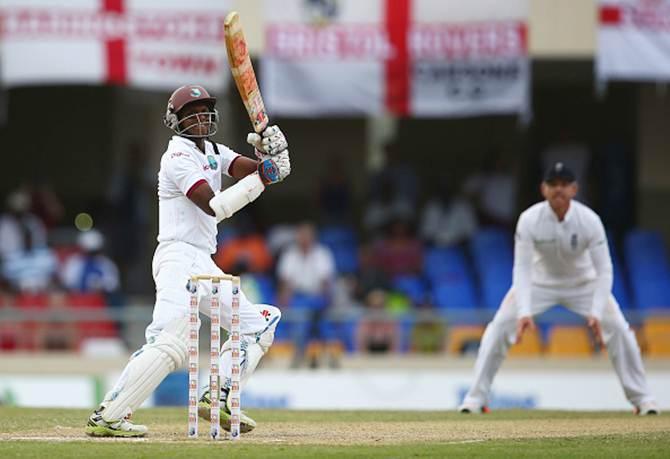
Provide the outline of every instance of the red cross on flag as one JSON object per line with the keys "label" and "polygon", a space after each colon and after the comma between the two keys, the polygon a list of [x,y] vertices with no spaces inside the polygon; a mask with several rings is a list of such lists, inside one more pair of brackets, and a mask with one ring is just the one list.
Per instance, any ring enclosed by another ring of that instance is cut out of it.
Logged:
{"label": "red cross on flag", "polygon": [[41,84],[116,84],[151,89],[170,89],[186,83],[199,83],[214,92],[221,91],[229,77],[223,42],[223,22],[230,3],[226,0],[70,0],[64,1],[42,0],[1,0],[0,5],[0,48],[2,52],[1,79],[5,86]]}
{"label": "red cross on flag", "polygon": [[670,0],[600,0],[599,10],[598,48],[596,62],[596,71],[599,80],[658,81],[670,81]]}
{"label": "red cross on flag", "polygon": [[303,116],[326,114],[376,114],[388,112],[403,116],[469,116],[500,113],[528,113],[530,76],[527,40],[528,0],[266,0],[264,5],[266,18],[265,47],[261,79],[263,95],[270,113]]}

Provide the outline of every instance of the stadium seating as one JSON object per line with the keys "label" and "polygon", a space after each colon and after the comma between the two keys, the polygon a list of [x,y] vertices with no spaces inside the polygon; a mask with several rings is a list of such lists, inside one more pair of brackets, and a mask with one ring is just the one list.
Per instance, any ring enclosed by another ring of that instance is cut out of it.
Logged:
{"label": "stadium seating", "polygon": [[432,287],[433,302],[438,309],[462,308],[474,308],[478,306],[477,296],[475,286],[462,249],[458,247],[450,247],[448,248],[437,248],[429,249],[424,258],[424,274]]}
{"label": "stadium seating", "polygon": [[512,240],[510,236],[505,230],[493,227],[478,230],[471,239],[469,246],[482,295],[482,305],[487,308],[497,308],[512,284],[513,250]]}
{"label": "stadium seating", "polygon": [[351,227],[343,225],[323,226],[319,231],[319,241],[332,250],[337,272],[341,274],[353,274],[358,268],[358,253],[357,248],[358,242],[355,230]]}
{"label": "stadium seating", "polygon": [[650,309],[670,307],[670,268],[664,243],[659,232],[640,230],[633,230],[627,234],[624,243],[626,261],[628,268],[632,294],[636,306],[641,309]]}
{"label": "stadium seating", "polygon": [[651,317],[646,320],[643,327],[643,332],[646,343],[646,352],[648,356],[657,357],[670,357],[670,317],[656,318]]}
{"label": "stadium seating", "polygon": [[477,348],[485,329],[485,327],[481,325],[456,325],[449,328],[447,339],[447,351],[451,354],[458,355],[470,349]]}
{"label": "stadium seating", "polygon": [[426,284],[421,276],[411,275],[402,275],[394,278],[392,284],[393,289],[409,298],[415,306],[423,304],[425,302],[428,292]]}
{"label": "stadium seating", "polygon": [[543,345],[540,332],[538,328],[531,330],[527,330],[524,334],[521,342],[517,344],[512,345],[508,354],[511,357],[532,357],[541,355],[543,351]]}
{"label": "stadium seating", "polygon": [[546,350],[546,355],[554,357],[583,357],[591,355],[593,350],[588,330],[585,326],[564,326],[556,325],[550,330]]}

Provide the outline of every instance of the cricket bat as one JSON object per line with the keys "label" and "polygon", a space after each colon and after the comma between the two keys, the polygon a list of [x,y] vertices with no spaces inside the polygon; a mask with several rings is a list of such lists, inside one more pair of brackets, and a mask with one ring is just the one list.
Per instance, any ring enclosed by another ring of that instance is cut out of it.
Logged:
{"label": "cricket bat", "polygon": [[226,49],[233,78],[235,82],[255,132],[260,133],[267,127],[269,121],[249,54],[241,23],[237,12],[233,11],[226,16],[224,23],[224,32]]}

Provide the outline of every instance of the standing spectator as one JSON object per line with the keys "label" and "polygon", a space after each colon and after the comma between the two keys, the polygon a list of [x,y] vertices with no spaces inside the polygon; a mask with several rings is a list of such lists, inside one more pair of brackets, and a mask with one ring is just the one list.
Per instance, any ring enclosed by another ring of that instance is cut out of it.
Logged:
{"label": "standing spectator", "polygon": [[443,182],[437,195],[428,201],[423,211],[421,220],[420,233],[423,240],[435,246],[443,247],[456,245],[467,241],[477,229],[478,224],[476,212],[470,201],[466,196],[454,193],[453,182]]}
{"label": "standing spectator", "polygon": [[8,197],[6,203],[7,211],[4,215],[0,216],[0,258],[5,258],[14,252],[24,252],[27,248],[26,244],[29,239],[31,247],[41,248],[46,246],[46,231],[43,223],[33,214],[29,212],[31,205],[30,195],[22,190],[18,190],[11,193]]}
{"label": "standing spectator", "polygon": [[316,228],[310,223],[303,223],[296,229],[296,242],[281,255],[278,262],[278,276],[280,283],[279,295],[281,304],[289,306],[294,309],[301,310],[306,314],[306,323],[300,327],[295,337],[296,341],[296,354],[294,363],[298,365],[304,356],[307,341],[313,339],[317,340],[321,338],[319,329],[321,320],[331,300],[332,289],[335,278],[335,265],[333,256],[330,250],[317,242]]}
{"label": "standing spectator", "polygon": [[113,261],[103,253],[104,241],[103,235],[97,229],[79,233],[78,245],[82,252],[68,258],[65,262],[61,275],[62,284],[69,290],[84,293],[91,293],[95,292],[111,294],[119,288],[119,275],[117,267]]}
{"label": "standing spectator", "polygon": [[399,351],[399,339],[400,333],[398,322],[392,318],[386,309],[387,305],[387,294],[382,290],[373,290],[366,296],[366,312],[359,322],[356,335],[356,347],[358,352],[369,353],[386,353]]}
{"label": "standing spectator", "polygon": [[510,170],[510,166],[501,152],[494,151],[490,153],[482,171],[469,178],[464,185],[464,192],[474,197],[476,207],[479,213],[479,217],[481,225],[489,225],[500,226],[512,230],[516,216],[517,182]]}

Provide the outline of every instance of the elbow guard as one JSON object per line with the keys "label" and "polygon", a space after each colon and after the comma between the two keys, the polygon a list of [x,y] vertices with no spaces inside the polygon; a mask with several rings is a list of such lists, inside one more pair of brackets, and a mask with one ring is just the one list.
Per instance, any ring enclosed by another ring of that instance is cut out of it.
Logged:
{"label": "elbow guard", "polygon": [[209,201],[209,205],[215,213],[216,217],[217,223],[231,216],[242,208],[256,199],[263,191],[265,187],[258,173],[253,173],[243,178],[233,185],[220,192],[217,192],[214,198]]}

